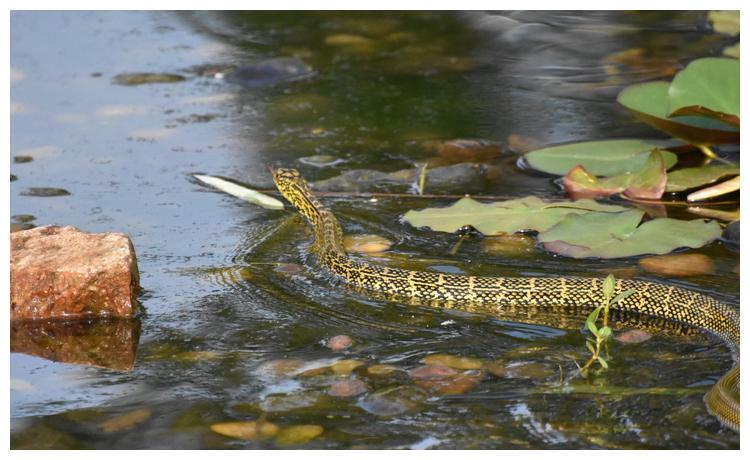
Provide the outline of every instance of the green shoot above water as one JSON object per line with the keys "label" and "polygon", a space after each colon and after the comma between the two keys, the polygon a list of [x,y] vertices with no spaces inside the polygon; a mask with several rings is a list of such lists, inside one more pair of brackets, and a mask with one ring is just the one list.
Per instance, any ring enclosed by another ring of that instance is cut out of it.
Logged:
{"label": "green shoot above water", "polygon": [[[579,367],[581,374],[585,376],[592,365],[598,362],[602,369],[607,369],[609,366],[605,358],[601,356],[602,345],[605,345],[612,333],[612,329],[608,326],[609,308],[635,292],[631,289],[621,292],[613,297],[615,286],[615,277],[610,273],[605,280],[602,287],[602,291],[604,298],[601,305],[592,311],[588,316],[585,324],[587,328],[595,338],[586,337],[586,346],[592,355],[584,365]],[[597,323],[601,314],[602,316],[602,326],[598,328]]]}

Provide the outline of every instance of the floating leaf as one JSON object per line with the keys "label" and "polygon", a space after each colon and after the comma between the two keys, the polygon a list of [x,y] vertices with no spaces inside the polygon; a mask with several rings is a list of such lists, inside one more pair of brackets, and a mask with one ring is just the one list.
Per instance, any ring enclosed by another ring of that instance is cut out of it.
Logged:
{"label": "floating leaf", "polygon": [[226,193],[236,197],[258,205],[267,209],[283,209],[284,205],[281,201],[258,192],[246,187],[219,177],[206,175],[194,174],[193,176],[198,180],[204,183],[220,190]]}
{"label": "floating leaf", "polygon": [[539,241],[543,243],[546,249],[559,254],[576,258],[596,257],[603,258],[627,257],[643,254],[666,254],[677,248],[686,247],[695,248],[700,247],[721,236],[721,228],[716,221],[705,222],[701,220],[686,221],[667,218],[655,219],[639,225],[644,214],[642,211],[630,210],[619,213],[591,213],[579,215],[569,215],[557,225],[538,235]]}
{"label": "floating leaf", "polygon": [[726,194],[734,192],[740,189],[740,176],[737,177],[710,187],[705,188],[698,191],[694,192],[687,196],[687,201],[691,202],[702,201]]}
{"label": "floating leaf", "polygon": [[667,176],[664,161],[655,149],[649,156],[646,162],[641,169],[630,175],[624,195],[632,198],[655,199],[659,199],[664,192],[667,181]]}
{"label": "floating leaf", "polygon": [[635,172],[622,174],[600,179],[587,171],[580,165],[574,168],[562,179],[566,192],[574,198],[590,198],[605,197],[617,193],[623,192],[631,198],[658,199],[663,194],[666,182],[666,173],[664,163],[659,151],[655,149],[649,156],[645,164]]}
{"label": "floating leaf", "polygon": [[[545,148],[523,154],[524,161],[531,167],[539,171],[559,175],[564,175],[577,165],[583,166],[588,172],[597,176],[611,176],[634,171],[642,167],[647,160],[651,151],[655,148],[665,148],[678,146],[679,142],[671,141],[643,140],[634,139],[581,142],[564,144]],[[677,162],[676,155],[670,152],[660,151],[667,170]]]}
{"label": "floating leaf", "polygon": [[702,58],[691,62],[687,67],[676,75],[669,88],[669,109],[670,117],[677,115],[702,115],[726,122],[734,126],[739,126],[740,108],[740,64],[738,60],[727,58]]}
{"label": "floating leaf", "polygon": [[626,88],[618,95],[617,101],[629,110],[637,118],[671,135],[697,145],[708,145],[734,143],[739,142],[739,131],[723,122],[706,117],[686,116],[677,116],[669,118],[670,110],[669,91],[670,83],[661,81],[632,85]]}
{"label": "floating leaf", "polygon": [[681,169],[668,173],[666,189],[667,192],[677,192],[693,188],[712,183],[723,177],[733,175],[737,175],[741,172],[738,166],[730,165],[711,165],[702,167],[688,168]]}
{"label": "floating leaf", "polygon": [[470,198],[463,198],[449,207],[424,209],[419,211],[411,210],[404,215],[404,219],[415,227],[428,227],[435,231],[454,232],[463,226],[470,225],[486,235],[531,230],[543,231],[551,227],[568,215],[599,211],[606,213],[619,212],[627,208],[614,205],[603,205],[589,199],[574,201],[546,202],[533,196],[523,198],[484,204]]}

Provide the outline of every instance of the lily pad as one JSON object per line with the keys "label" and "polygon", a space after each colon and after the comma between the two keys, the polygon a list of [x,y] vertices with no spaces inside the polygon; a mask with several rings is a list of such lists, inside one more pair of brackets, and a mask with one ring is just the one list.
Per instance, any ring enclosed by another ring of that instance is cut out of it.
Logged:
{"label": "lily pad", "polygon": [[701,115],[717,119],[734,126],[739,126],[740,108],[740,64],[738,60],[729,58],[702,58],[691,62],[686,68],[675,76],[669,88],[669,109],[670,117],[677,115]]}
{"label": "lily pad", "polygon": [[[656,148],[665,148],[677,146],[679,142],[671,141],[645,140],[636,139],[614,140],[581,142],[559,145],[545,148],[526,153],[523,157],[526,164],[539,171],[557,175],[564,175],[577,165],[581,165],[590,173],[597,176],[611,176],[639,170],[646,162],[652,150]],[[677,162],[676,154],[662,150],[660,152],[667,170]]]}
{"label": "lily pad", "polygon": [[712,165],[703,167],[687,168],[681,169],[668,173],[666,191],[669,192],[678,192],[712,183],[726,176],[738,175],[740,172],[739,166],[729,165]]}
{"label": "lily pad", "polygon": [[654,199],[660,198],[664,191],[667,177],[663,160],[657,149],[649,155],[646,163],[638,170],[632,173],[627,173],[600,179],[587,171],[580,165],[572,169],[563,179],[564,186],[567,193],[574,198],[591,198],[604,197],[623,192],[628,196],[633,198]]}
{"label": "lily pad", "polygon": [[581,214],[597,211],[607,214],[620,212],[627,209],[621,206],[600,204],[590,199],[571,201],[547,202],[533,196],[523,198],[484,204],[467,197],[461,199],[449,207],[439,208],[427,208],[419,211],[411,210],[404,215],[404,219],[415,227],[428,227],[434,231],[453,232],[467,225],[471,225],[485,235],[504,233],[512,233],[524,230],[544,231],[555,225],[570,214]]}
{"label": "lily pad", "polygon": [[626,88],[618,95],[617,101],[625,107],[637,118],[673,136],[697,145],[709,145],[735,143],[739,142],[739,131],[723,122],[711,118],[700,116],[670,116],[669,82],[658,81],[633,85]]}
{"label": "lily pad", "polygon": [[192,175],[199,181],[218,189],[226,193],[249,202],[256,204],[267,209],[284,209],[284,204],[280,201],[244,186],[219,177],[197,174]]}
{"label": "lily pad", "polygon": [[570,215],[557,225],[538,235],[539,241],[550,251],[573,258],[586,258],[590,257],[607,258],[627,257],[644,254],[665,254],[682,247],[698,248],[721,236],[721,226],[715,221],[705,222],[701,219],[689,221],[667,218],[658,218],[639,225],[644,215],[643,211],[631,210],[619,213],[590,213],[582,215]]}

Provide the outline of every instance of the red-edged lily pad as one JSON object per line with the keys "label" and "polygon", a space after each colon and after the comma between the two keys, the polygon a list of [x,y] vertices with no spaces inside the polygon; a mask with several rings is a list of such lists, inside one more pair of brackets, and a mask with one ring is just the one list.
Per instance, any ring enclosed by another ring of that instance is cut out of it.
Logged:
{"label": "red-edged lily pad", "polygon": [[670,86],[668,82],[658,81],[632,85],[624,89],[618,96],[618,102],[625,107],[637,118],[673,136],[687,141],[696,145],[709,145],[735,143],[739,142],[739,130],[721,121],[712,118],[701,116],[669,116],[672,112],[669,94]]}

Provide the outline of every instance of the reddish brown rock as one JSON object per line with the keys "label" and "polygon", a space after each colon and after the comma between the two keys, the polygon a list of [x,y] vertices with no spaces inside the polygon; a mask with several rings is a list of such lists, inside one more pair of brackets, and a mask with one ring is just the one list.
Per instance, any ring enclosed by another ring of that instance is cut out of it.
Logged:
{"label": "reddish brown rock", "polygon": [[136,297],[139,289],[139,278],[134,249],[127,235],[119,233],[85,233],[73,227],[44,226],[11,234],[10,289],[11,304],[10,315],[11,320],[28,319],[71,318],[97,316],[132,317],[137,311]]}

